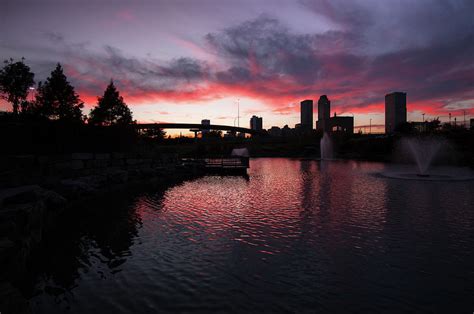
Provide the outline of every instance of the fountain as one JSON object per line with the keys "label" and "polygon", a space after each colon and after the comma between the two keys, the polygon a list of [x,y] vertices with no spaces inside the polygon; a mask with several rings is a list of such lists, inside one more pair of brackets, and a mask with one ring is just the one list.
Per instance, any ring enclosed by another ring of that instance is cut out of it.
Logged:
{"label": "fountain", "polygon": [[428,170],[433,162],[435,157],[440,150],[444,143],[442,141],[431,138],[411,138],[407,139],[404,139],[402,143],[406,150],[410,151],[411,155],[414,159],[416,163],[418,170],[417,175],[421,177],[426,177],[430,176]]}
{"label": "fountain", "polygon": [[416,138],[408,138],[402,139],[400,147],[403,153],[411,158],[416,165],[416,170],[399,167],[394,171],[385,172],[381,174],[387,177],[401,179],[423,180],[436,181],[452,181],[473,180],[474,176],[470,170],[461,168],[451,167],[436,167],[436,169],[432,169],[432,165],[439,153],[448,147],[446,141],[430,137],[420,137]]}
{"label": "fountain", "polygon": [[325,160],[332,159],[333,157],[333,148],[332,141],[329,135],[325,132],[320,142],[320,158],[321,160]]}

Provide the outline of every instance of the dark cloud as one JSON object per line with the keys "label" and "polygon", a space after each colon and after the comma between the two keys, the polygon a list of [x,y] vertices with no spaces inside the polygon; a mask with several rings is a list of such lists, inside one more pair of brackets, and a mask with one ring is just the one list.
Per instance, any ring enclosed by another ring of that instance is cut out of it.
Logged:
{"label": "dark cloud", "polygon": [[474,32],[474,20],[471,15],[474,10],[474,1],[468,0],[419,0],[415,1],[407,0],[391,1],[385,2],[377,0],[356,0],[352,1],[338,0],[300,0],[304,7],[318,15],[323,16],[337,24],[343,30],[350,33],[360,35],[361,43],[360,50],[375,53],[433,45],[450,40],[460,40],[467,34]]}
{"label": "dark cloud", "polygon": [[147,92],[177,90],[191,83],[207,79],[209,72],[207,62],[189,58],[178,58],[163,62],[147,58],[137,58],[124,55],[120,49],[107,45],[99,52],[90,49],[85,45],[66,42],[61,35],[56,33],[49,33],[44,36],[55,42],[54,52],[57,57],[56,62],[41,62],[38,57],[33,57],[34,68],[40,68],[43,75],[39,77],[44,80],[57,62],[63,63],[70,80],[81,90],[90,93],[100,94],[105,85],[110,79],[114,79],[118,87],[128,90],[132,94]]}
{"label": "dark cloud", "polygon": [[474,1],[451,1],[421,0],[416,2],[400,1],[382,4],[378,1],[302,0],[303,5],[311,11],[332,21],[338,27],[322,33],[297,33],[272,16],[264,15],[204,36],[204,46],[217,60],[217,65],[193,58],[177,58],[169,60],[159,60],[129,56],[116,47],[106,46],[100,51],[94,50],[86,44],[69,43],[60,33],[44,33],[45,38],[52,46],[34,57],[33,69],[49,67],[51,71],[55,62],[48,62],[53,57],[66,65],[67,74],[78,88],[91,94],[99,95],[111,77],[129,95],[153,94],[168,100],[204,100],[227,96],[234,93],[263,100],[278,113],[285,114],[294,111],[297,107],[286,105],[303,97],[317,98],[321,94],[328,94],[336,107],[361,109],[382,103],[385,94],[394,90],[407,91],[411,102],[437,102],[440,108],[451,108],[453,103],[469,106],[463,100],[474,98],[474,20],[471,15],[474,10]]}
{"label": "dark cloud", "polygon": [[209,75],[209,70],[208,65],[204,62],[195,59],[187,58],[179,58],[171,61],[167,66],[163,66],[159,68],[159,76],[162,76],[175,78],[184,79],[189,82],[193,80],[199,80],[206,79]]}
{"label": "dark cloud", "polygon": [[368,9],[368,1],[362,2],[353,1],[351,2],[343,0],[299,0],[302,4],[316,13],[327,17],[333,21],[345,27],[352,29],[355,25],[358,29],[362,29],[374,24],[375,22],[374,16],[371,14],[371,10]]}
{"label": "dark cloud", "polygon": [[319,68],[318,60],[314,57],[318,36],[305,34],[294,34],[276,19],[262,14],[257,18],[226,29],[221,32],[206,35],[206,40],[210,48],[218,55],[233,65],[226,74],[221,73],[221,77],[228,81],[238,80],[243,76],[251,76],[253,80],[269,79],[276,75],[289,75],[298,81],[313,80]]}
{"label": "dark cloud", "polygon": [[247,67],[241,67],[233,66],[228,69],[229,70],[223,71],[221,71],[217,72],[215,76],[217,81],[221,82],[225,84],[240,84],[243,82],[250,82],[252,79],[252,75],[250,71]]}
{"label": "dark cloud", "polygon": [[46,39],[51,41],[53,43],[62,43],[65,41],[63,35],[57,32],[44,32],[43,34]]}
{"label": "dark cloud", "polygon": [[469,86],[473,86],[474,80],[474,60],[472,57],[474,54],[474,35],[472,34],[463,38],[452,40],[422,48],[407,49],[397,52],[385,54],[376,57],[370,64],[368,70],[367,79],[373,81],[380,81],[392,82],[395,88],[412,91],[412,99],[419,100],[426,98],[431,98],[448,97],[465,94],[472,95],[474,92]]}
{"label": "dark cloud", "polygon": [[172,80],[181,80],[190,81],[198,79],[205,79],[208,75],[208,67],[205,62],[189,58],[180,58],[174,59],[168,62],[162,63],[148,59],[143,59],[127,57],[124,56],[119,49],[108,46],[107,45],[105,48],[107,55],[98,58],[106,65],[106,68],[111,69],[118,74],[129,75],[136,76],[137,79],[157,81],[169,79]]}

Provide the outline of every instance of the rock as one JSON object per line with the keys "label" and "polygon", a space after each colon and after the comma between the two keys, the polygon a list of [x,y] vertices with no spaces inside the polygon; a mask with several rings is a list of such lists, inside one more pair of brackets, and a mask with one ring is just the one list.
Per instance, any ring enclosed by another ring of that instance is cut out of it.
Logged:
{"label": "rock", "polygon": [[106,168],[108,166],[109,162],[109,160],[107,159],[98,159],[96,160],[95,161],[95,167],[98,168]]}
{"label": "rock", "polygon": [[3,279],[8,277],[13,274],[12,270],[17,266],[13,263],[19,262],[15,259],[16,255],[17,249],[14,242],[8,239],[0,239],[0,266],[2,270],[2,273],[0,273],[0,281]]}
{"label": "rock", "polygon": [[117,184],[124,183],[128,180],[128,172],[123,170],[110,170],[112,171],[107,171],[106,173],[108,181],[111,183]]}
{"label": "rock", "polygon": [[95,187],[99,187],[103,186],[107,184],[107,175],[103,174],[97,174],[97,175],[85,177],[89,183]]}
{"label": "rock", "polygon": [[9,170],[11,168],[11,164],[9,162],[9,157],[4,154],[0,154],[0,172],[2,171]]}
{"label": "rock", "polygon": [[[20,185],[21,181],[21,179],[19,175],[13,171],[2,171],[4,172],[0,172],[0,188],[3,188],[16,186]],[[1,208],[1,203],[0,206]]]}
{"label": "rock", "polygon": [[89,185],[88,183],[80,179],[65,179],[67,180],[62,180],[60,183],[61,187],[58,187],[59,191],[64,195],[74,198],[80,197],[82,194],[86,193],[90,193],[94,191],[94,187]]}
{"label": "rock", "polygon": [[95,159],[100,160],[109,160],[110,158],[110,154],[95,154]]}
{"label": "rock", "polygon": [[126,164],[129,166],[133,166],[138,164],[139,162],[139,160],[137,159],[126,159]]}
{"label": "rock", "polygon": [[71,169],[76,170],[80,170],[84,168],[84,162],[81,160],[73,160],[71,163]]}
{"label": "rock", "polygon": [[22,209],[33,207],[35,204],[44,203],[48,207],[55,209],[65,206],[66,203],[66,199],[54,191],[46,190],[36,185],[31,185],[29,186],[23,186],[21,187],[8,189],[0,191],[0,202],[5,208],[23,204],[29,205]]}
{"label": "rock", "polygon": [[21,204],[19,205],[12,205],[0,211],[0,221],[5,222],[10,222],[14,223],[17,228],[18,233],[23,233],[27,226],[29,221],[29,216],[28,218],[29,213],[34,205],[30,204]]}
{"label": "rock", "polygon": [[151,165],[153,161],[152,159],[146,158],[148,159],[144,159],[142,160],[142,164]]}
{"label": "rock", "polygon": [[94,155],[91,153],[73,153],[71,156],[72,159],[75,160],[90,160],[94,158]]}
{"label": "rock", "polygon": [[27,185],[29,186],[24,186],[13,188],[8,189],[0,190],[0,206],[4,206],[3,207],[14,204],[21,204],[38,201],[41,194],[42,188],[36,185]]}
{"label": "rock", "polygon": [[125,165],[125,161],[122,159],[115,159],[111,160],[111,165],[114,166],[121,166]]}
{"label": "rock", "polygon": [[153,178],[155,174],[155,170],[147,166],[146,167],[142,167],[140,170],[140,174],[144,177],[149,178]]}
{"label": "rock", "polygon": [[86,166],[88,168],[102,168],[107,167],[109,161],[105,159],[97,159],[95,160],[91,160],[87,161]]}
{"label": "rock", "polygon": [[2,221],[0,224],[0,236],[7,236],[15,234],[17,230],[16,224],[12,221]]}
{"label": "rock", "polygon": [[93,175],[82,177],[75,179],[67,179],[61,181],[61,186],[57,188],[61,194],[74,198],[76,198],[84,194],[93,194],[97,193],[99,189],[107,184],[107,174],[99,174],[97,175]]}
{"label": "rock", "polygon": [[47,176],[42,181],[42,185],[50,187],[56,186],[60,181],[61,179],[62,178],[56,175],[49,175]]}
{"label": "rock", "polygon": [[56,170],[62,171],[63,170],[70,170],[72,167],[72,162],[70,161],[63,161],[55,163],[54,168]]}
{"label": "rock", "polygon": [[129,170],[128,171],[128,178],[132,180],[135,180],[141,177],[141,174],[139,170],[137,169],[131,169]]}
{"label": "rock", "polygon": [[12,162],[13,162],[18,166],[23,169],[26,168],[32,168],[35,164],[35,159],[36,159],[34,155],[17,155],[12,158]]}
{"label": "rock", "polygon": [[31,313],[28,304],[27,300],[23,297],[21,293],[18,289],[14,287],[8,282],[0,282],[0,312],[3,314],[24,314]]}
{"label": "rock", "polygon": [[36,159],[38,164],[40,165],[44,165],[48,164],[50,160],[48,156],[38,156]]}
{"label": "rock", "polygon": [[42,229],[45,209],[45,206],[43,202],[37,202],[33,203],[18,205],[17,204],[17,208],[21,208],[21,210],[25,212],[26,223],[25,228],[26,226],[25,235],[33,231],[37,231],[38,229]]}
{"label": "rock", "polygon": [[65,198],[59,194],[53,191],[44,191],[43,194],[44,202],[47,208],[50,209],[56,210],[65,207],[67,202],[66,198]]}
{"label": "rock", "polygon": [[15,247],[15,243],[9,239],[7,238],[0,238],[0,263],[3,267],[4,262],[11,256],[11,250]]}
{"label": "rock", "polygon": [[116,153],[112,153],[112,159],[123,159],[125,158],[125,154],[124,153],[120,153],[114,152]]}
{"label": "rock", "polygon": [[47,294],[52,295],[54,295],[56,297],[67,292],[66,290],[62,288],[49,286],[45,286],[44,290]]}
{"label": "rock", "polygon": [[2,250],[12,248],[15,246],[14,242],[10,240],[7,238],[0,238],[0,250]]}

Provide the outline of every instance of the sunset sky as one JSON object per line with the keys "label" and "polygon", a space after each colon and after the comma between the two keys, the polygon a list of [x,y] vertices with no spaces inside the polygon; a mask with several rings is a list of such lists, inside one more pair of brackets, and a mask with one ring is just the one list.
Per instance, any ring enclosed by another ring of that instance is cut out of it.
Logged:
{"label": "sunset sky", "polygon": [[[86,105],[85,114],[89,111],[112,77],[139,122],[199,122],[206,117],[216,124],[232,125],[236,122],[238,98],[240,103],[240,126],[247,126],[252,115],[263,116],[264,127],[288,125],[292,127],[299,122],[299,102],[306,98],[317,100],[321,94],[327,94],[332,103],[332,113],[355,115],[355,126],[367,125],[372,118],[372,125],[384,125],[384,95],[393,91],[407,91],[408,119],[414,121],[438,116],[446,122],[449,112],[460,121],[474,116],[474,0],[386,0],[302,0],[298,1],[258,0],[170,0],[124,1],[102,0],[79,1],[73,0],[3,0],[0,15],[0,59],[26,57],[26,62],[36,74],[36,82],[46,79],[58,61],[64,66],[66,74]],[[11,106],[1,101],[0,110],[11,110]]]}

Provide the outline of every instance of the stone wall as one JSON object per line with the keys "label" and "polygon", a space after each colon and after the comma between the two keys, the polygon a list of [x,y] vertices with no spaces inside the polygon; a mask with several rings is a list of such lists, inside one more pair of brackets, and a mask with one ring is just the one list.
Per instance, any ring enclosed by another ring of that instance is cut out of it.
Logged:
{"label": "stone wall", "polygon": [[28,304],[15,285],[23,276],[27,268],[27,262],[32,252],[40,245],[45,229],[52,224],[65,208],[66,199],[54,191],[47,190],[35,185],[0,190],[0,313],[28,313]]}
{"label": "stone wall", "polygon": [[159,167],[167,167],[170,165],[175,165],[177,161],[177,156],[173,154],[153,153],[109,153],[105,154],[89,153],[74,153],[65,155],[39,155],[41,156],[30,155],[0,156],[0,189],[4,188],[34,184],[38,184],[50,186],[56,184],[64,179],[81,177],[100,174],[122,170],[128,171],[135,169],[149,169]]}

